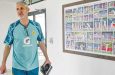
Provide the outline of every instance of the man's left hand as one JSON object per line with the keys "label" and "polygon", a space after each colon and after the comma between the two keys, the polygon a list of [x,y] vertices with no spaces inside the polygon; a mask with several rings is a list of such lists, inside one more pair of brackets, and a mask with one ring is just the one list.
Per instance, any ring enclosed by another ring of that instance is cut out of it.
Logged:
{"label": "man's left hand", "polygon": [[49,64],[51,64],[50,60],[46,60],[44,64],[44,65]]}

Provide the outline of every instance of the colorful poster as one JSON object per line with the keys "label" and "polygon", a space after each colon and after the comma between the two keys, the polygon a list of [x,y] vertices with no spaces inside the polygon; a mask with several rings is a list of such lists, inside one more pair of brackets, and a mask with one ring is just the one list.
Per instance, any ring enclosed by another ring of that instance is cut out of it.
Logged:
{"label": "colorful poster", "polygon": [[94,32],[94,37],[93,35],[94,39],[94,42],[101,42],[102,38],[102,32]]}
{"label": "colorful poster", "polygon": [[86,42],[87,38],[86,33],[84,32],[75,32],[75,37],[77,42]]}
{"label": "colorful poster", "polygon": [[102,27],[101,23],[101,19],[99,18],[94,18],[94,31],[101,31],[101,25]]}
{"label": "colorful poster", "polygon": [[87,43],[86,47],[87,51],[93,51],[93,43]]}
{"label": "colorful poster", "polygon": [[115,30],[115,1],[111,1],[113,2],[109,2],[108,5],[108,30]]}
{"label": "colorful poster", "polygon": [[93,32],[88,32],[87,35],[87,42],[93,42]]}
{"label": "colorful poster", "polygon": [[115,54],[115,40],[113,43],[113,54]]}
{"label": "colorful poster", "polygon": [[78,50],[86,50],[86,43],[82,42],[76,42],[75,45],[75,49]]}
{"label": "colorful poster", "polygon": [[94,51],[98,51],[97,52],[101,49],[101,44],[98,43],[94,43]]}
{"label": "colorful poster", "polygon": [[90,4],[85,4],[77,6],[77,5],[70,7],[66,7],[68,8],[64,9],[64,32],[65,40],[64,38],[65,49],[75,50],[78,51],[82,51],[100,54],[101,53],[105,54],[106,55],[111,55],[115,56],[115,1],[111,1],[107,0],[109,1],[100,1]]}
{"label": "colorful poster", "polygon": [[110,31],[111,30],[115,30],[115,18],[109,18],[108,21],[108,30]]}
{"label": "colorful poster", "polygon": [[112,53],[112,49],[113,51],[112,46],[112,42],[102,42],[101,46],[101,50],[104,52],[108,53]]}
{"label": "colorful poster", "polygon": [[113,39],[113,32],[102,32],[102,40],[105,41],[112,41]]}
{"label": "colorful poster", "polygon": [[101,23],[102,29],[102,31],[107,31],[108,29],[107,21],[107,17],[104,18],[103,17],[101,22],[103,23]]}

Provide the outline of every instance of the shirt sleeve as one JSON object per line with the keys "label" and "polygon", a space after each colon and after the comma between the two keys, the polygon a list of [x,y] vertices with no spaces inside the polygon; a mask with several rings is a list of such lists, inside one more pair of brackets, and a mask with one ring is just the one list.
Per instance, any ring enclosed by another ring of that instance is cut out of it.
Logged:
{"label": "shirt sleeve", "polygon": [[37,39],[39,42],[43,42],[44,41],[44,37],[42,31],[40,24],[36,22],[38,33],[39,33]]}
{"label": "shirt sleeve", "polygon": [[12,45],[13,43],[14,38],[13,35],[13,29],[12,25],[10,25],[5,39],[4,42],[6,45]]}

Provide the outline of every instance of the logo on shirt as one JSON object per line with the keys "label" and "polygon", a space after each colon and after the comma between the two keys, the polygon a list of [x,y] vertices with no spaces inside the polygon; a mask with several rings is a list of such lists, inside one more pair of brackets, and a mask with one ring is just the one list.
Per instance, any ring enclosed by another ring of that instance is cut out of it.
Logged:
{"label": "logo on shirt", "polygon": [[31,38],[28,37],[24,38],[24,44],[30,44],[30,39]]}
{"label": "logo on shirt", "polygon": [[33,29],[32,34],[33,35],[37,34],[36,33]]}
{"label": "logo on shirt", "polygon": [[24,43],[23,47],[28,47],[32,46],[30,39],[30,37],[25,37],[23,43]]}

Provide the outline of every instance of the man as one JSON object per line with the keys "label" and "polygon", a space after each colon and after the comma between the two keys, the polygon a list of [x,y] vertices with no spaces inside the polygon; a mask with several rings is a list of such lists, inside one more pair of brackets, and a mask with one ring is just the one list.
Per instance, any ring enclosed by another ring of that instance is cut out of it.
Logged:
{"label": "man", "polygon": [[32,21],[28,19],[28,15],[29,9],[26,3],[22,1],[21,2],[17,2],[16,6],[18,17],[19,15],[20,20],[17,21],[11,24],[8,31],[6,38],[4,42],[6,45],[5,44],[5,49],[4,51],[2,64],[0,68],[0,71],[2,74],[6,72],[6,61],[8,56],[10,52],[11,47],[13,44],[13,62],[12,71],[13,75],[38,75],[38,69],[39,71],[38,64],[39,66],[38,61],[38,50],[37,45],[38,45],[37,41],[39,42],[39,46],[41,49],[46,59],[45,63],[43,64],[51,64],[51,63],[48,57],[46,48],[44,43],[44,39],[41,29],[40,25],[36,22]]}

